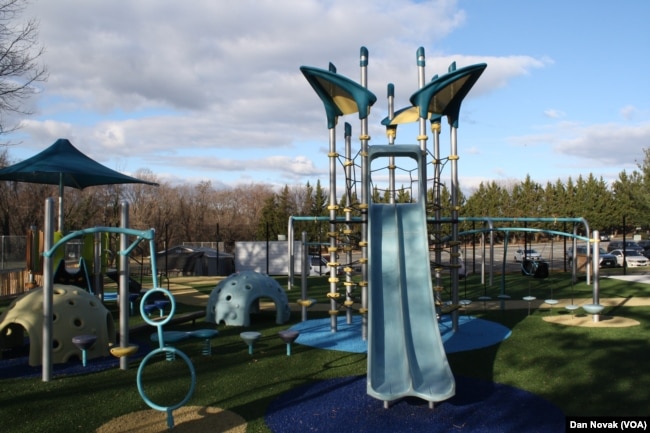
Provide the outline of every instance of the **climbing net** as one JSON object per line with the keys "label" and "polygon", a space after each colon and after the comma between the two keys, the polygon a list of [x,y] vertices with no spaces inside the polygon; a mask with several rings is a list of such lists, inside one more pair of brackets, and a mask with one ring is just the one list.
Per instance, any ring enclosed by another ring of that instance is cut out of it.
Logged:
{"label": "climbing net", "polygon": [[[356,283],[352,278],[353,271],[359,269],[364,259],[353,259],[351,252],[360,246],[360,227],[353,229],[352,219],[361,215],[367,210],[367,205],[361,202],[359,192],[362,181],[360,161],[362,154],[360,149],[357,153],[348,157],[336,154],[337,164],[345,175],[344,194],[340,201],[344,205],[338,208],[338,215],[346,217],[346,221],[341,223],[343,228],[327,235],[335,235],[338,245],[337,250],[348,253],[332,262],[341,266],[346,276],[344,283],[345,291],[345,299],[337,292],[331,292],[328,297],[335,300],[340,308],[350,309],[358,297],[354,293],[354,289],[365,284],[364,280]],[[369,202],[382,203],[411,203],[417,200],[419,183],[417,164],[410,158],[389,158],[383,165],[373,166],[369,171]],[[450,210],[450,202],[443,203],[440,192],[446,190],[446,186],[441,180],[441,176],[451,157],[436,159],[432,153],[427,150],[427,173],[434,174],[427,177],[426,185],[431,185],[426,192],[426,208],[428,216],[437,219]],[[430,234],[433,241],[433,251],[442,251],[451,256],[450,244],[442,242],[446,235],[439,223],[430,228]],[[450,264],[439,259],[442,254],[435,254],[436,259],[431,260],[432,271],[439,275],[441,270],[451,268]]]}

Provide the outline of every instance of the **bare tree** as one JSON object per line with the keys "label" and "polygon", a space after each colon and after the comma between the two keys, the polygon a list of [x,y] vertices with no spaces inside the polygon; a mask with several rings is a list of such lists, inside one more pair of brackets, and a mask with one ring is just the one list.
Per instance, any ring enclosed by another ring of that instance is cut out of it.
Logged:
{"label": "bare tree", "polygon": [[29,19],[25,22],[20,22],[20,18],[25,9],[27,0],[0,0],[0,135],[16,129],[17,126],[7,125],[7,114],[32,114],[24,106],[25,101],[39,90],[35,87],[37,83],[46,81],[48,75],[46,67],[42,66],[39,61],[44,51],[38,40],[38,22],[34,19]]}

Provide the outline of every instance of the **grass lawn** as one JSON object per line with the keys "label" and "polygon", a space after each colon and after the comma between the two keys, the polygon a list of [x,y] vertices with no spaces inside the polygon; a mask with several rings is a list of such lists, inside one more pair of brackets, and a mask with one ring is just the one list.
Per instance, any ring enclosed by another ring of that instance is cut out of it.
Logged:
{"label": "grass lawn", "polygon": [[[534,310],[529,316],[527,310],[475,311],[476,316],[503,324],[512,329],[512,336],[500,344],[483,349],[451,354],[448,358],[455,375],[485,379],[523,389],[545,398],[561,408],[566,415],[649,415],[650,371],[647,367],[650,350],[650,307],[630,307],[623,305],[603,312],[638,320],[641,326],[625,328],[577,328],[548,323],[542,319],[547,314],[565,314],[561,311]],[[197,385],[188,405],[221,407],[235,412],[248,421],[248,432],[269,432],[263,420],[268,404],[293,387],[318,380],[351,375],[363,375],[366,371],[366,355],[322,350],[294,344],[292,356],[286,357],[286,346],[277,336],[278,331],[289,328],[290,324],[275,325],[275,311],[266,311],[252,317],[250,329],[263,334],[251,357],[239,336],[242,328],[218,325],[219,335],[214,341],[212,357],[201,356],[201,342],[189,340],[176,345],[191,358],[196,370]],[[134,360],[128,370],[113,369],[95,373],[55,378],[45,384],[40,378],[13,378],[0,380],[0,424],[3,432],[91,432],[114,417],[149,408],[137,392],[136,377],[139,360]],[[148,395],[159,405],[173,404],[185,397],[190,383],[188,369],[182,361],[165,362],[162,355],[148,363],[143,380]],[[550,297],[551,289],[555,298],[590,298],[592,287],[582,281],[572,284],[568,274],[553,274],[548,280],[536,280],[512,274],[506,277],[505,291],[515,299],[531,293],[539,298]],[[650,285],[603,278],[600,282],[600,297],[650,297]],[[494,298],[501,290],[501,281],[496,279],[490,288],[483,286],[477,275],[460,282],[460,297],[474,299],[485,293]],[[309,278],[309,296],[325,302],[329,285],[326,278]],[[194,326],[190,324],[174,326],[175,330],[188,330],[215,326],[198,321]],[[299,285],[288,294],[291,302],[301,296]],[[209,293],[214,284],[196,284],[197,290]],[[154,328],[131,337],[145,340]],[[309,318],[325,317],[326,313],[310,312]],[[291,323],[300,321],[300,312],[293,312]],[[179,304],[178,312],[197,310]],[[286,278],[279,278],[281,284],[286,285]]]}

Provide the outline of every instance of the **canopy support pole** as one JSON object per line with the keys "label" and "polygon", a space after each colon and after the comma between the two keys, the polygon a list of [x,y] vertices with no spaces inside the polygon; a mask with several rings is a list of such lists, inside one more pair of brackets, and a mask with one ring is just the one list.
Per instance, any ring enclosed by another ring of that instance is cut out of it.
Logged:
{"label": "canopy support pole", "polygon": [[63,234],[64,227],[63,226],[64,205],[63,200],[64,192],[63,173],[60,173],[59,189],[58,208],[59,206],[58,213],[58,231]]}

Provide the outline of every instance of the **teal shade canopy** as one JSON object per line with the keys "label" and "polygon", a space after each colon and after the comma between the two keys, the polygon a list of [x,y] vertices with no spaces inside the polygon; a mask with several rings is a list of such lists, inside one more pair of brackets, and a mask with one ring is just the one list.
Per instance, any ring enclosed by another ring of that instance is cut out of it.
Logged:
{"label": "teal shade canopy", "polygon": [[410,101],[417,108],[419,117],[423,118],[427,118],[433,115],[447,116],[449,123],[458,127],[458,118],[462,102],[488,65],[484,63],[481,63],[454,70],[450,67],[450,72],[442,76],[435,78],[411,96]]}
{"label": "teal shade canopy", "polygon": [[90,186],[135,183],[154,185],[158,184],[125,175],[104,166],[85,155],[76,148],[66,139],[58,139],[55,143],[39,153],[23,161],[0,170],[0,180],[24,182],[42,184],[47,184],[72,187],[80,190]]}
{"label": "teal shade canopy", "polygon": [[377,100],[376,96],[366,88],[342,75],[329,71],[317,68],[303,66],[299,68],[307,80],[323,102],[328,120],[328,129],[332,128],[336,125],[338,116],[359,112],[359,118],[363,119],[367,118],[370,112],[370,108]]}

